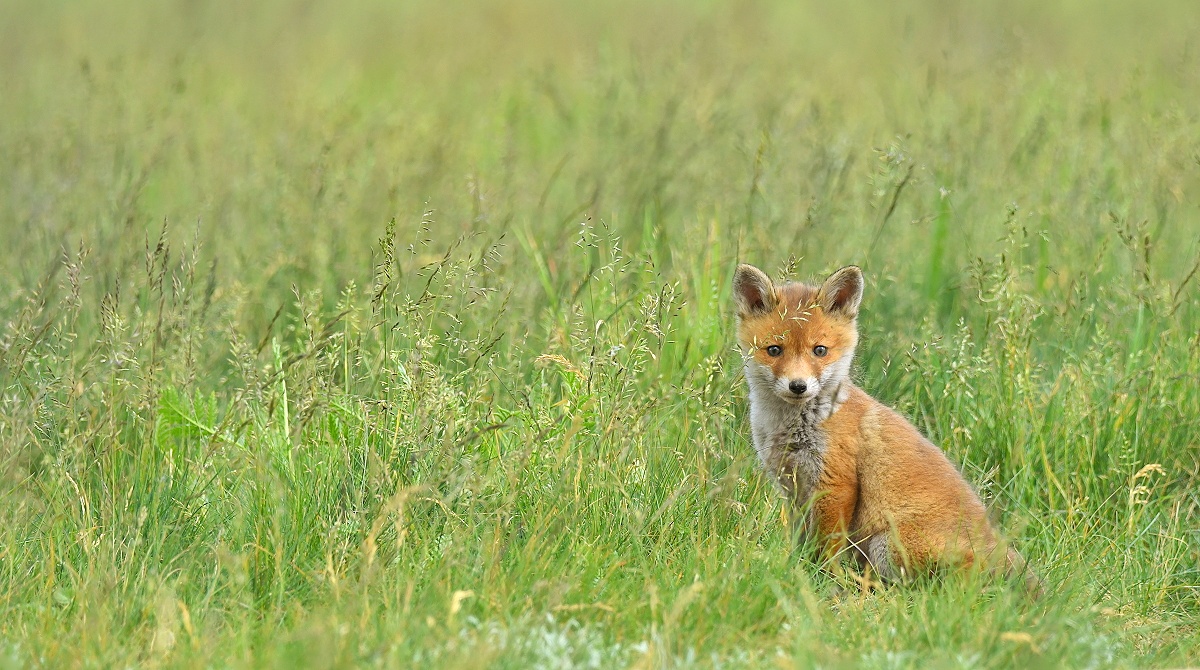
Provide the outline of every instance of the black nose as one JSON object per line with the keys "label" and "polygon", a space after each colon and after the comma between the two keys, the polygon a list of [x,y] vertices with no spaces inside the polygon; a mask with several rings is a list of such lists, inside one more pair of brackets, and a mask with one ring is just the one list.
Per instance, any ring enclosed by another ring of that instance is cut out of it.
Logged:
{"label": "black nose", "polygon": [[789,390],[795,394],[800,395],[805,392],[807,387],[805,382],[801,380],[794,380],[789,383]]}

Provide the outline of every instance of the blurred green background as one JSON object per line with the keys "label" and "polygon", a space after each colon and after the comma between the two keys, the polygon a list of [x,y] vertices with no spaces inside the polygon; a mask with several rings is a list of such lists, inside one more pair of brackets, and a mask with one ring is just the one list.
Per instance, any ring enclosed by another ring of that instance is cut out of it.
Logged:
{"label": "blurred green background", "polygon": [[[1070,285],[1069,269],[1098,260],[1129,266],[1113,229],[1144,222],[1158,251],[1153,267],[1163,279],[1182,279],[1196,253],[1196,182],[1197,9],[1190,3],[689,3],[379,2],[321,3],[5,3],[3,52],[4,276],[14,285],[29,285],[62,248],[140,246],[167,221],[177,240],[189,240],[198,224],[206,257],[220,258],[222,278],[338,288],[341,281],[370,278],[370,249],[391,217],[408,233],[431,208],[439,245],[468,232],[533,236],[550,256],[564,253],[586,218],[618,229],[628,251],[654,253],[666,270],[706,249],[711,221],[728,251],[769,264],[793,254],[809,259],[809,271],[853,260],[933,296],[957,289],[952,278],[974,258],[994,250],[1010,205],[1019,207],[1019,222],[1049,238],[1036,264],[1060,269],[1037,288]],[[504,262],[521,262],[515,247]]]}
{"label": "blurred green background", "polygon": [[[20,666],[184,666],[829,667],[1107,667],[1197,663],[1200,627],[1200,6],[1193,2],[466,2],[89,2],[0,2],[0,662]],[[1038,605],[998,586],[968,581],[850,595],[790,551],[778,499],[753,462],[726,287],[738,261],[801,280],[856,262],[868,276],[856,380],[908,415],[960,464],[1054,593]]]}

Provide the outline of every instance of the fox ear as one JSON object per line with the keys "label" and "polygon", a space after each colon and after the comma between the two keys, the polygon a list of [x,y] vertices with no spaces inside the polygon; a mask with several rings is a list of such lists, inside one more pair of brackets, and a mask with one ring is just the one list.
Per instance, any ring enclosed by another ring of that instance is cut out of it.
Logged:
{"label": "fox ear", "polygon": [[733,295],[739,316],[748,316],[767,312],[775,308],[778,303],[773,283],[767,275],[756,267],[746,264],[740,264],[737,268],[733,281]]}
{"label": "fox ear", "polygon": [[853,318],[857,316],[863,293],[864,283],[861,269],[856,266],[847,266],[835,272],[825,281],[820,290],[818,300],[825,312],[841,314]]}

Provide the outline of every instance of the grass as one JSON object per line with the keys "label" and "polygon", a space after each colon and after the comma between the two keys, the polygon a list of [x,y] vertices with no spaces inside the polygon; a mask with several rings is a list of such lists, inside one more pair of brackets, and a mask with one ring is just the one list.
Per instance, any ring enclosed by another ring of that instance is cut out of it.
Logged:
{"label": "grass", "polygon": [[[1194,104],[1200,94],[1199,16],[1190,2],[832,6],[827,3],[383,3],[51,3],[17,0],[0,6],[0,420],[0,664],[12,667],[1162,667],[1200,664],[1200,127]],[[939,583],[848,594],[790,551],[779,497],[754,463],[730,315],[728,283],[739,259],[801,279],[857,262],[868,276],[856,377],[866,390],[902,410],[958,461],[1052,593],[1031,603],[1015,587],[956,576]]]}

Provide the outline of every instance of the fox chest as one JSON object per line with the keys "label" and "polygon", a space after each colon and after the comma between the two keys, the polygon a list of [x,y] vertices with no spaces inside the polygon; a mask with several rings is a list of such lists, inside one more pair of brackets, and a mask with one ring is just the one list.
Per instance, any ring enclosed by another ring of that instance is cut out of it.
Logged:
{"label": "fox chest", "polygon": [[765,469],[778,483],[792,501],[798,505],[804,505],[813,496],[821,480],[825,465],[826,437],[815,417],[811,418],[800,414],[781,417],[762,416],[752,417],[756,450]]}

